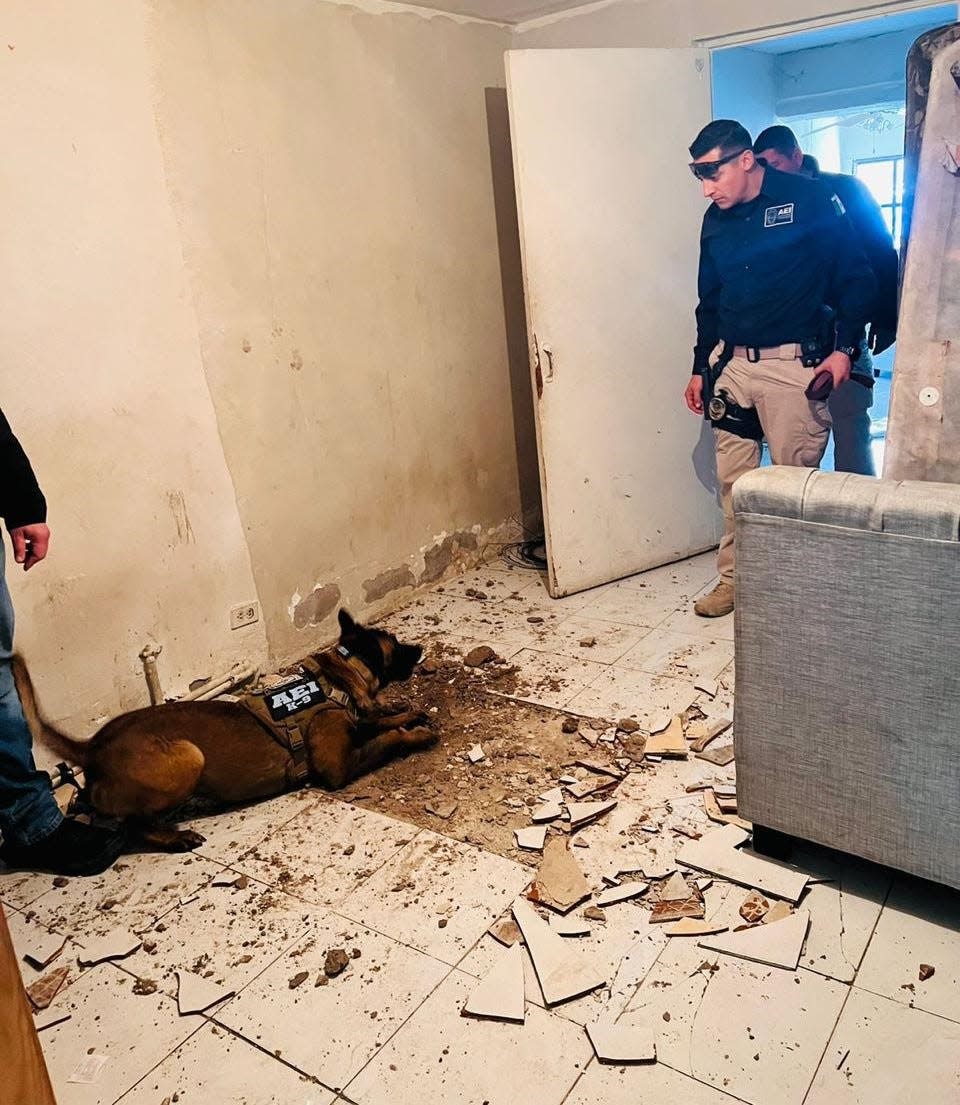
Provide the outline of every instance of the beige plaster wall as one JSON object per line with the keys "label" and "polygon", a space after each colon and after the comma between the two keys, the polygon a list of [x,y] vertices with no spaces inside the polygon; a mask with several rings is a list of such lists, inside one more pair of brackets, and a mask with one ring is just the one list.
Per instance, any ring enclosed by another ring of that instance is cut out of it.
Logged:
{"label": "beige plaster wall", "polygon": [[[48,562],[14,583],[21,647],[30,655],[49,713],[82,729],[101,716],[147,702],[137,652],[152,638],[162,643],[161,674],[171,692],[240,658],[277,663],[331,640],[339,602],[365,617],[404,600],[418,586],[477,558],[488,541],[502,538],[537,492],[529,391],[509,364],[503,288],[517,285],[507,213],[495,204],[495,174],[509,165],[502,122],[487,117],[501,102],[505,28],[364,1],[363,8],[306,0],[74,0],[68,5],[7,0],[0,67],[3,349],[0,359],[0,402],[27,446],[50,500],[54,544]],[[259,598],[264,620],[250,630],[228,630],[230,605]]]}
{"label": "beige plaster wall", "polygon": [[0,402],[30,455],[49,501],[52,542],[49,559],[25,576],[7,564],[18,615],[18,643],[31,661],[48,712],[84,731],[98,718],[148,701],[138,652],[150,639],[163,644],[159,667],[166,687],[183,690],[186,680],[222,670],[238,658],[263,659],[263,625],[230,633],[228,606],[257,597],[249,555],[202,365],[194,309],[165,182],[154,116],[151,69],[141,5],[125,0],[82,0],[56,5],[10,0],[4,4],[0,70],[0,128],[4,145],[0,183]]}
{"label": "beige plaster wall", "polygon": [[200,347],[245,528],[273,655],[286,659],[332,628],[338,602],[361,614],[400,600],[415,582],[435,577],[459,551],[468,557],[519,508],[517,452],[507,355],[485,89],[503,84],[502,55],[509,33],[500,27],[411,13],[382,14],[313,0],[158,0],[151,22],[158,87],[158,126],[199,322]]}

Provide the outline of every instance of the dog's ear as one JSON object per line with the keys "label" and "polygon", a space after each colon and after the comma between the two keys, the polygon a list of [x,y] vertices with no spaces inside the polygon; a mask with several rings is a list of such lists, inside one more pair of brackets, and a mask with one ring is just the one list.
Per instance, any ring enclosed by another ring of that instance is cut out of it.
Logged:
{"label": "dog's ear", "polygon": [[355,636],[358,630],[357,624],[346,609],[341,608],[338,614],[338,620],[341,632],[341,636],[346,637]]}

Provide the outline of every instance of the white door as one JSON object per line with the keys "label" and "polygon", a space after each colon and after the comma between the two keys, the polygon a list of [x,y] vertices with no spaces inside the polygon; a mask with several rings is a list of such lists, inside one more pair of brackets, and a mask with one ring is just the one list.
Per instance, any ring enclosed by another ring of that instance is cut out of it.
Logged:
{"label": "white door", "polygon": [[721,531],[711,439],[705,423],[687,410],[681,397],[691,371],[700,223],[707,202],[688,168],[687,146],[710,117],[709,57],[701,50],[587,49],[508,51],[507,75],[551,595],[563,596],[716,546]]}

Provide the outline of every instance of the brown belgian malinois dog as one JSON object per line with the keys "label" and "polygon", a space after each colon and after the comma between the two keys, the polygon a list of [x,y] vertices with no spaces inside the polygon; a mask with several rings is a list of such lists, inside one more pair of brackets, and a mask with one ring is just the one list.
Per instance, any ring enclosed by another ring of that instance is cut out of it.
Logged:
{"label": "brown belgian malinois dog", "polygon": [[180,701],[134,710],[112,719],[87,741],[73,740],[41,716],[26,665],[20,656],[13,659],[16,684],[33,738],[84,769],[83,799],[98,815],[123,820],[147,843],[172,852],[195,848],[205,840],[200,834],[161,823],[160,817],[195,796],[225,803],[241,803],[276,795],[308,779],[335,790],[397,755],[431,746],[438,738],[423,713],[393,711],[377,702],[377,693],[389,683],[409,679],[421,658],[421,646],[400,642],[393,634],[356,623],[345,610],[339,611],[340,643],[303,661],[308,674],[297,682],[272,689],[265,697],[272,710],[299,710],[307,698],[322,705],[305,720],[292,746],[276,736],[252,709],[236,701]]}

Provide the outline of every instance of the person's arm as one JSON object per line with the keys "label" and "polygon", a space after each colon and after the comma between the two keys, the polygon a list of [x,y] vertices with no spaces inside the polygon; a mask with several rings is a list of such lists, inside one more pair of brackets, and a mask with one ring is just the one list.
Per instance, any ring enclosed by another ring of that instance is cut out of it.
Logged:
{"label": "person's arm", "polygon": [[877,291],[874,309],[870,317],[872,346],[879,344],[875,351],[880,352],[892,343],[896,335],[898,306],[899,259],[880,207],[864,183],[851,176],[848,214],[859,237],[877,282]]}
{"label": "person's arm", "polygon": [[49,531],[46,525],[46,500],[39,486],[28,459],[2,411],[0,411],[0,514],[10,532],[16,562],[23,564],[26,571],[45,557],[49,540]]}
{"label": "person's arm", "polygon": [[710,253],[708,237],[702,233],[698,274],[698,303],[696,309],[697,338],[694,350],[692,373],[685,392],[685,400],[689,409],[697,414],[703,414],[702,389],[702,373],[709,365],[709,357],[719,340],[719,327],[718,304],[721,287],[720,277]]}
{"label": "person's arm", "polygon": [[866,325],[874,305],[877,283],[862,247],[841,202],[831,191],[824,189],[821,198],[823,205],[823,232],[819,238],[826,262],[830,265],[831,279],[827,302],[836,310],[837,340],[838,351],[827,357],[822,365],[834,374],[834,384],[837,388],[849,378],[852,362],[848,356],[839,352],[839,347],[858,348],[863,339]]}
{"label": "person's arm", "polygon": [[719,321],[718,306],[721,287],[720,277],[710,252],[710,244],[708,235],[702,234],[701,238],[698,274],[698,303],[696,308],[697,338],[694,350],[693,373],[697,374],[709,365],[709,357],[719,340]]}

